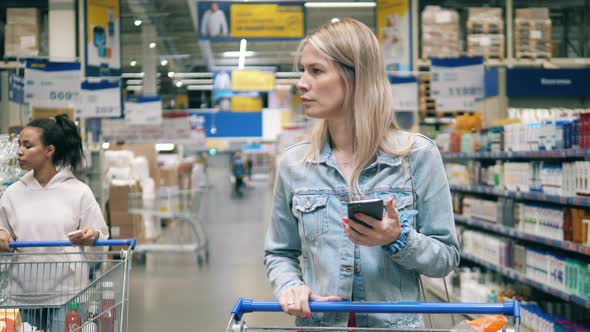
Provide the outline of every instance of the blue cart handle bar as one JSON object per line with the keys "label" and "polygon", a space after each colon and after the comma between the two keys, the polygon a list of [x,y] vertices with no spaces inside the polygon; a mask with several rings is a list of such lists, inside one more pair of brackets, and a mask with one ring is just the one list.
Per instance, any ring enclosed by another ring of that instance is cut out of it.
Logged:
{"label": "blue cart handle bar", "polygon": [[[9,248],[28,248],[53,247],[67,247],[73,245],[68,241],[16,241],[12,242],[9,242]],[[92,246],[126,246],[130,248],[130,249],[134,249],[136,244],[136,240],[132,238],[132,239],[101,240],[96,240]]]}
{"label": "blue cart handle bar", "polygon": [[[324,302],[310,301],[309,305],[312,312],[346,312],[369,313],[412,313],[435,314],[499,314],[513,317],[518,320],[520,319],[520,307],[519,302],[487,303],[437,303],[401,302],[397,303],[381,302],[351,302],[347,301],[337,302]],[[240,321],[244,313],[259,312],[278,312],[282,310],[278,301],[255,301],[248,299],[239,298],[232,311],[236,321]]]}

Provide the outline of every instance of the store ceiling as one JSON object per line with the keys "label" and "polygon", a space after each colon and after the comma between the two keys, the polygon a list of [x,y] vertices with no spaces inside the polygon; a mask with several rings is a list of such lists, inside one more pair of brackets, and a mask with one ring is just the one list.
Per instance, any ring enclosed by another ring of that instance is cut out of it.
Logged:
{"label": "store ceiling", "polygon": [[[157,45],[156,49],[161,60],[166,59],[169,63],[169,70],[179,72],[205,70],[205,62],[201,53],[195,27],[191,13],[195,7],[191,6],[192,0],[123,0],[121,9],[122,25],[123,60],[124,72],[134,72],[141,71],[142,55],[144,51],[144,45],[154,41]],[[297,49],[298,41],[254,41],[248,43],[248,51],[256,51],[256,56],[247,58],[246,65],[282,65],[286,68],[291,68],[293,59],[291,53]],[[328,22],[335,17],[353,17],[371,26],[375,26],[374,8],[307,8],[306,23],[308,30]],[[223,58],[223,51],[239,51],[239,42],[211,42],[216,65],[237,65],[237,58]],[[155,33],[144,38],[142,30],[151,21],[155,28]],[[139,27],[134,25],[135,19],[141,19],[144,23]],[[128,64],[132,61],[137,61],[137,65],[134,69]]]}

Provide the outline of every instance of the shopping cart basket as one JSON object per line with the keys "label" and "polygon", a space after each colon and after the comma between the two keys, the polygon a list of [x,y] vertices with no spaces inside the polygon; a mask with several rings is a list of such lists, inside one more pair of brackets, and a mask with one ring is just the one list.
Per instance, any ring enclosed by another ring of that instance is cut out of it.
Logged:
{"label": "shopping cart basket", "polygon": [[[378,303],[346,302],[318,302],[310,301],[309,305],[312,312],[345,312],[368,313],[391,313],[414,314],[496,314],[514,317],[514,325],[517,332],[520,321],[520,307],[518,302],[490,303],[427,303],[403,302],[396,303],[386,302]],[[245,313],[260,312],[282,312],[279,302],[273,301],[256,301],[239,298],[231,313],[231,317],[225,332],[266,331],[347,331],[453,331],[448,329],[428,329],[424,330],[408,329],[374,328],[328,327],[248,327],[242,319]]]}
{"label": "shopping cart basket", "polygon": [[[135,243],[134,238],[125,240],[97,240],[92,247],[72,247],[70,241],[26,242],[10,242],[9,245],[15,252],[0,253],[0,330],[9,332],[34,331],[56,332],[71,331],[104,331],[108,332],[127,331],[129,276],[131,256]],[[121,250],[108,252],[104,247],[120,245]]]}

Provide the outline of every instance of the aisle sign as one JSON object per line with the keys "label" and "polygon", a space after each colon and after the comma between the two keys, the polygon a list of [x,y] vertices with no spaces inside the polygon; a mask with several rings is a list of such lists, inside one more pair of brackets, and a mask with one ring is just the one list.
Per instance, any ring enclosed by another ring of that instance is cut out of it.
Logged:
{"label": "aisle sign", "polygon": [[80,109],[77,117],[86,118],[121,117],[121,87],[119,81],[112,82],[106,81],[100,82],[83,82],[81,86],[82,96]]}
{"label": "aisle sign", "polygon": [[408,71],[412,69],[412,36],[410,2],[412,0],[378,0],[376,12],[377,20],[377,34],[384,56],[386,69],[392,71]]}
{"label": "aisle sign", "polygon": [[418,84],[416,76],[391,76],[390,79],[393,98],[393,107],[394,111],[418,111]]}
{"label": "aisle sign", "polygon": [[263,106],[262,98],[257,95],[246,95],[236,94],[231,97],[231,112],[259,112],[262,110]]}
{"label": "aisle sign", "polygon": [[125,104],[125,121],[127,125],[159,125],[162,121],[162,106],[160,97],[138,97],[137,99],[128,101]]}
{"label": "aisle sign", "polygon": [[27,61],[25,71],[25,103],[27,103],[32,107],[78,109],[80,102],[80,90],[81,68],[79,63],[62,63],[34,60],[36,61]]}
{"label": "aisle sign", "polygon": [[302,2],[281,2],[280,4],[264,2],[253,2],[245,3],[227,2],[203,1],[197,3],[198,27],[199,27],[198,36],[200,40],[228,40],[245,38],[266,39],[302,39],[305,33],[304,28],[304,7]]}
{"label": "aisle sign", "polygon": [[438,59],[431,59],[431,65],[432,79],[431,83],[432,95],[436,102],[436,111],[475,111],[475,101],[484,97],[484,69],[483,58],[479,57],[473,58],[460,58]]}
{"label": "aisle sign", "polygon": [[84,35],[85,47],[85,76],[121,76],[121,42],[120,19],[120,0],[84,0],[84,24],[86,32]]}

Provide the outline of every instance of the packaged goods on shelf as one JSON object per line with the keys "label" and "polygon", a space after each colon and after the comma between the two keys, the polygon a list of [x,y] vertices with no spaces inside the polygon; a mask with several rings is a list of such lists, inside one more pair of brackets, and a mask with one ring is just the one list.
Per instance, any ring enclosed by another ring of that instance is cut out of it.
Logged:
{"label": "packaged goods on shelf", "polygon": [[5,38],[5,56],[35,56],[39,55],[40,49],[40,42],[39,38],[40,32],[39,10],[35,8],[7,8],[6,13]]}
{"label": "packaged goods on shelf", "polygon": [[[493,265],[499,268],[504,267],[509,268],[521,274],[520,278],[526,278],[555,290],[577,296],[587,301],[590,300],[590,264],[574,258],[564,258],[555,254],[515,245],[506,239],[471,230],[463,230],[461,235],[463,252],[469,253],[469,255]],[[521,271],[524,265],[526,270]]]}
{"label": "packaged goods on shelf", "polygon": [[514,25],[514,32],[515,54],[515,58],[550,58],[552,50],[551,37],[551,21],[549,17],[549,8],[526,8],[524,9],[516,9],[516,13]]}
{"label": "packaged goods on shelf", "polygon": [[531,204],[517,203],[519,215],[516,217],[519,221],[517,225],[517,229],[526,233],[535,235],[560,241],[564,241],[564,210],[561,208],[548,207],[539,205]]}
{"label": "packaged goods on shelf", "polygon": [[497,212],[498,210],[498,206],[496,201],[485,200],[473,197],[465,197],[463,200],[463,215],[467,217],[471,217],[492,222],[497,222],[498,218]]}
{"label": "packaged goods on shelf", "polygon": [[459,15],[457,11],[442,8],[438,6],[427,6],[422,13],[422,58],[443,57],[458,57],[460,54],[460,42]]}
{"label": "packaged goods on shelf", "polygon": [[588,331],[588,328],[581,325],[581,324],[559,317],[559,316],[547,313],[543,308],[536,304],[523,304],[521,307],[521,325],[531,332],[560,331]]}
{"label": "packaged goods on shelf", "polygon": [[494,58],[503,59],[505,51],[504,25],[501,8],[468,8],[467,33],[467,52],[469,56],[482,56],[488,58]]}

